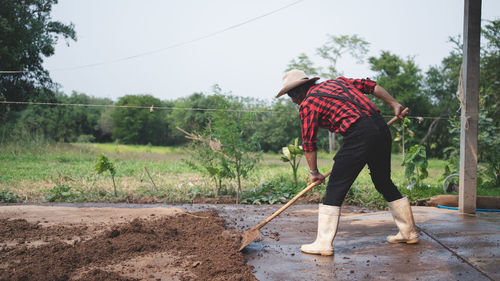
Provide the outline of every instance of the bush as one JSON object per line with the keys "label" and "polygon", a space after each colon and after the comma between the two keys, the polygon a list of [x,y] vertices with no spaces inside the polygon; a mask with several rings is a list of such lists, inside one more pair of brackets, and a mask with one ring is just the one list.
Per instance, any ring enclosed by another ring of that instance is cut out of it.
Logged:
{"label": "bush", "polygon": [[249,189],[243,192],[241,196],[242,200],[239,203],[246,204],[268,204],[285,203],[294,197],[301,189],[296,188],[293,179],[287,178],[289,177],[279,176],[266,183],[264,183],[257,187],[253,189]]}
{"label": "bush", "polygon": [[76,141],[78,143],[89,143],[94,142],[96,138],[92,135],[82,135],[78,136],[78,137]]}
{"label": "bush", "polygon": [[15,203],[19,201],[18,195],[17,194],[5,189],[4,190],[0,190],[0,202],[9,203]]}
{"label": "bush", "polygon": [[45,200],[51,202],[62,201],[66,201],[72,199],[73,199],[74,195],[72,191],[70,186],[64,185],[58,185],[60,186],[56,186],[49,190],[49,195],[45,196]]}

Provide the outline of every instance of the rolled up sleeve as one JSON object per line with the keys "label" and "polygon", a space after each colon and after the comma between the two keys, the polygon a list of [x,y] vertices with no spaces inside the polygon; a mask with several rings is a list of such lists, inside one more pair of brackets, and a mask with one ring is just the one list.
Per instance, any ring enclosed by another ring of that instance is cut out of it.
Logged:
{"label": "rolled up sleeve", "polygon": [[351,79],[345,78],[345,79],[348,83],[352,85],[365,94],[372,94],[377,83],[369,78],[363,79]]}
{"label": "rolled up sleeve", "polygon": [[300,107],[301,128],[302,138],[302,144],[304,151],[309,152],[317,150],[317,132],[319,127],[318,124],[318,115],[317,111],[311,109],[311,106],[303,103]]}

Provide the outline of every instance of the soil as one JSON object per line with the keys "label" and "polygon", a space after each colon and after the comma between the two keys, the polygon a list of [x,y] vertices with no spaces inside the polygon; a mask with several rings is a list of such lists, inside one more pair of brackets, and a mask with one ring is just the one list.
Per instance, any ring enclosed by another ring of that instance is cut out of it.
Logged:
{"label": "soil", "polygon": [[166,214],[154,211],[158,209],[137,210],[140,214],[133,213],[114,216],[112,210],[95,210],[94,214],[86,214],[79,210],[59,209],[53,212],[63,213],[67,212],[67,216],[56,219],[45,211],[45,217],[39,217],[34,209],[29,213],[16,214],[14,205],[11,210],[0,210],[0,280],[194,280],[255,280],[251,266],[247,265],[243,256],[238,250],[241,232],[227,228],[224,220],[213,211],[195,212],[173,212]]}

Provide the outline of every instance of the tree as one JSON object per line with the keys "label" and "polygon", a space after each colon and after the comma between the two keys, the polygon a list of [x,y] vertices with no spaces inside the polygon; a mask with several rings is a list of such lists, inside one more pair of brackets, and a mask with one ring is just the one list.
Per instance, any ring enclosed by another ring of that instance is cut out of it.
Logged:
{"label": "tree", "polygon": [[251,170],[253,169],[260,159],[260,149],[256,134],[252,134],[252,128],[256,117],[254,113],[239,111],[235,111],[241,108],[241,104],[233,103],[229,102],[230,98],[221,98],[216,111],[210,111],[210,125],[205,133],[209,138],[216,142],[220,142],[221,146],[218,154],[222,164],[227,170],[230,177],[237,179],[236,202],[239,202],[239,196],[242,190],[241,185],[242,178],[246,178]]}
{"label": "tree", "polygon": [[300,137],[300,119],[297,107],[290,99],[277,99],[271,107],[271,112],[265,112],[260,115],[260,120],[257,124],[259,129],[257,132],[259,139],[260,145],[263,151],[269,151],[278,152],[285,143],[291,143],[296,138]]}
{"label": "tree", "polygon": [[[482,29],[483,45],[481,49],[480,74],[480,84],[478,126],[478,159],[480,169],[478,175],[478,181],[480,185],[496,187],[500,186],[500,165],[498,160],[500,157],[500,140],[498,136],[500,133],[500,121],[498,117],[500,113],[500,94],[498,90],[500,83],[500,74],[498,70],[500,69],[500,20],[491,21]],[[460,122],[452,118],[449,126],[451,135],[450,142],[450,146],[445,150],[452,155],[459,155],[459,146]],[[453,169],[458,170],[458,161],[451,156],[449,161],[453,164],[448,166],[446,172],[453,172]],[[462,56],[461,50],[457,50],[458,56]]]}
{"label": "tree", "polygon": [[320,57],[328,61],[327,72],[322,73],[321,76],[329,78],[334,79],[342,75],[342,72],[337,69],[337,63],[339,58],[343,57],[344,54],[349,53],[351,57],[355,59],[357,63],[362,63],[364,59],[364,55],[368,52],[369,43],[355,34],[351,36],[347,35],[333,36],[335,35],[328,35],[328,41],[321,47],[317,49],[317,53],[318,53]]}
{"label": "tree", "polygon": [[[166,110],[154,110],[151,112],[148,108],[153,105],[159,107],[163,105],[160,100],[150,95],[126,95],[118,100],[116,106],[128,106],[130,107],[116,108],[112,114],[113,126],[113,139],[126,144],[145,144],[162,145],[166,144],[168,135],[170,130],[166,122]],[[141,107],[148,107],[146,108],[134,108],[134,106]]]}
{"label": "tree", "polygon": [[287,72],[293,69],[299,69],[305,72],[307,75],[316,76],[320,75],[321,69],[320,67],[315,67],[313,62],[310,59],[305,53],[301,53],[297,58],[298,59],[292,59],[289,63],[285,71],[286,72]]}
{"label": "tree", "polygon": [[[22,71],[22,73],[0,73],[0,100],[15,101],[54,101],[53,83],[50,78],[48,71],[43,68],[43,58],[54,54],[56,44],[60,35],[66,39],[76,40],[76,35],[73,24],[66,25],[58,21],[52,21],[50,13],[53,5],[57,3],[57,0],[25,0],[21,1],[9,0],[0,0],[0,66],[2,71]],[[7,112],[11,110],[18,110],[25,107],[8,105],[0,107],[0,121],[5,121]]]}
{"label": "tree", "polygon": [[[201,92],[199,93],[194,93],[187,97],[175,99],[172,103],[173,108],[168,116],[168,122],[172,128],[179,127],[189,132],[202,132],[207,126],[209,118],[209,110],[214,108],[217,106],[219,98],[215,95],[207,95]],[[169,144],[181,144],[186,142],[186,140],[181,132],[177,130],[173,130],[169,139]],[[221,89],[217,84],[212,87],[213,94],[223,94]]]}
{"label": "tree", "polygon": [[445,119],[459,115],[459,111],[460,103],[457,97],[459,74],[462,63],[462,48],[459,37],[455,38],[450,38],[449,42],[453,43],[453,47],[449,55],[442,60],[440,65],[430,67],[423,80],[423,94],[429,98],[432,106],[430,108],[429,115],[437,117],[431,122],[425,122],[430,124],[425,135],[419,143],[424,144],[428,147],[428,155],[434,157],[443,157],[444,149],[450,145],[452,137],[448,128],[449,124]]}
{"label": "tree", "polygon": [[[9,115],[14,116],[9,124],[4,124],[1,130],[9,134],[9,141],[15,141],[30,138],[38,139],[42,138],[64,142],[73,142],[79,139],[93,139],[99,141],[103,140],[103,133],[100,129],[99,122],[102,113],[105,109],[101,107],[71,106],[57,106],[29,105],[23,111],[17,112],[10,112]],[[55,93],[55,103],[78,104],[92,104],[109,105],[113,102],[108,99],[91,97],[83,93],[73,92],[71,96],[68,96],[63,93]]]}
{"label": "tree", "polygon": [[369,43],[357,35],[353,35],[342,35],[338,36],[332,35],[327,35],[328,38],[326,43],[322,46],[316,49],[316,53],[327,62],[327,71],[323,73],[323,67],[316,67],[309,57],[305,53],[301,53],[296,59],[292,59],[285,70],[285,72],[295,68],[303,71],[309,75],[316,75],[328,79],[334,79],[342,75],[342,72],[337,69],[337,61],[347,53],[358,63],[362,63],[364,61],[364,57],[368,51]]}

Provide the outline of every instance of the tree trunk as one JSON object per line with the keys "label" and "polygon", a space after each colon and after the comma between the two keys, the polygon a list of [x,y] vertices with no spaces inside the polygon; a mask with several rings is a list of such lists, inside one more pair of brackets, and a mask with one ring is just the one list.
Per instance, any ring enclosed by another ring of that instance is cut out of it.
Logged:
{"label": "tree trunk", "polygon": [[440,116],[432,122],[426,134],[422,139],[419,144],[422,145],[435,129],[442,116],[442,114],[440,114]]}

